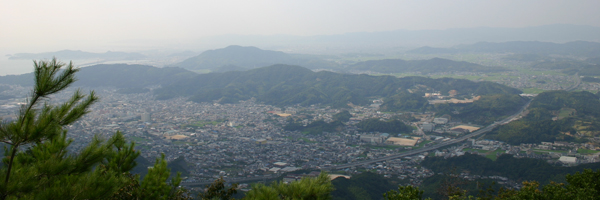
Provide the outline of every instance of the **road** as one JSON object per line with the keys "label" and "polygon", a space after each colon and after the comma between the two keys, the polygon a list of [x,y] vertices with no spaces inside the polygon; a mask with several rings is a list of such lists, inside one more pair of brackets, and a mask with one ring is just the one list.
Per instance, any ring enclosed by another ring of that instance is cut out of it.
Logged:
{"label": "road", "polygon": [[564,89],[566,91],[571,91],[575,89],[579,86],[581,82],[581,78],[579,76],[577,72],[575,75],[575,77],[577,80],[576,84],[568,88]]}
{"label": "road", "polygon": [[403,157],[410,156],[437,149],[443,147],[455,144],[466,140],[472,137],[480,135],[491,130],[499,125],[507,123],[515,119],[521,115],[527,108],[531,102],[530,99],[517,113],[506,118],[500,121],[498,121],[484,128],[478,130],[474,132],[463,136],[458,138],[452,139],[442,143],[427,147],[419,149],[401,153],[384,157],[351,163],[333,166],[325,168],[323,169],[327,170],[342,169],[357,166],[390,160],[397,159]]}
{"label": "road", "polygon": [[[367,160],[351,163],[345,164],[322,168],[324,170],[330,170],[341,169],[369,164],[389,160],[391,160],[414,155],[430,151],[443,147],[451,145],[462,142],[468,139],[482,134],[491,130],[499,125],[505,124],[515,119],[523,114],[523,113],[531,103],[530,99],[517,113],[506,118],[500,121],[494,123],[476,131],[458,138],[452,139],[448,141],[442,143],[427,147],[397,154],[374,159]],[[274,176],[265,176],[263,177],[240,178],[234,179],[226,179],[227,182],[244,182],[253,181],[268,180],[273,179],[278,177]],[[184,182],[180,184],[183,186],[199,186],[211,184],[214,181],[203,181],[201,182]],[[577,88],[581,84],[581,79],[578,74],[574,74],[577,80],[577,82],[572,86],[563,90],[567,91],[571,91]]]}
{"label": "road", "polygon": [[[504,120],[496,122],[482,129],[480,129],[474,132],[461,137],[450,140],[442,143],[427,147],[398,154],[388,156],[374,159],[351,163],[333,166],[324,169],[330,170],[337,169],[342,169],[357,166],[390,160],[397,159],[403,157],[410,156],[433,150],[450,145],[452,145],[466,140],[472,137],[480,135],[491,130],[499,125],[505,124],[515,119],[521,115],[527,108],[530,105],[531,101],[530,99],[517,113],[504,119]],[[569,91],[576,89],[581,83],[581,79],[577,73],[575,75],[577,82],[572,86],[564,90]]]}
{"label": "road", "polygon": [[[452,139],[442,143],[427,147],[397,154],[379,158],[368,160],[345,164],[322,168],[323,170],[327,170],[342,169],[357,166],[379,162],[389,160],[397,159],[403,157],[410,156],[433,150],[443,147],[455,144],[466,140],[472,137],[480,135],[491,130],[499,125],[507,123],[515,119],[521,115],[527,108],[531,102],[530,99],[517,113],[506,118],[500,121],[498,121],[484,128],[478,130],[474,132],[463,136],[458,138]],[[276,176],[266,176],[262,177],[240,178],[235,179],[231,179],[225,178],[226,182],[244,182],[253,181],[268,180],[273,179],[278,177]],[[184,186],[199,186],[211,184],[214,181],[203,181],[201,182],[182,182],[181,185]]]}

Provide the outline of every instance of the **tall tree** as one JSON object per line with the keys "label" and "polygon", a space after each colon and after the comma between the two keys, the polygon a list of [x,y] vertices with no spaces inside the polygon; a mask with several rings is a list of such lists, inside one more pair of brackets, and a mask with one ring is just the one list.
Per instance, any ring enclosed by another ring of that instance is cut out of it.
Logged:
{"label": "tall tree", "polygon": [[[50,61],[34,61],[34,75],[35,81],[33,89],[26,103],[20,109],[15,121],[0,123],[0,142],[5,143],[5,156],[2,161],[4,165],[0,170],[0,199],[103,199],[112,198],[123,190],[130,189],[132,194],[142,197],[140,191],[152,193],[138,186],[137,176],[133,176],[129,172],[136,164],[134,160],[140,153],[134,149],[134,143],[127,143],[122,133],[118,132],[108,139],[95,136],[86,147],[79,152],[69,152],[67,148],[73,141],[67,137],[66,127],[72,124],[89,112],[89,107],[99,99],[92,90],[87,96],[77,90],[68,101],[58,105],[53,105],[48,102],[50,96],[64,90],[76,81],[75,74],[78,70],[70,63],[64,68],[65,64],[54,59]],[[170,185],[177,191],[168,194],[180,194],[177,179]],[[162,166],[157,162],[154,168]],[[155,180],[151,178],[143,182]],[[165,161],[163,157],[160,164]],[[174,195],[165,195],[171,197]]]}
{"label": "tall tree", "polygon": [[222,176],[220,178],[214,181],[211,185],[207,186],[205,192],[199,194],[199,198],[203,200],[214,200],[212,199],[220,200],[224,200],[235,199],[231,196],[237,193],[237,189],[238,185],[237,183],[232,184],[229,188],[225,185],[225,181]]}
{"label": "tall tree", "polygon": [[252,200],[277,200],[281,199],[286,200],[331,200],[331,193],[334,189],[330,179],[326,172],[322,172],[317,178],[303,178],[299,181],[295,181],[288,184],[281,182],[274,183],[270,186],[266,186],[262,184],[258,184],[252,187],[252,189],[246,195],[245,199]]}
{"label": "tall tree", "polygon": [[391,190],[383,194],[385,200],[419,200],[423,199],[423,191],[419,190],[417,187],[409,186],[398,186],[398,190]]}

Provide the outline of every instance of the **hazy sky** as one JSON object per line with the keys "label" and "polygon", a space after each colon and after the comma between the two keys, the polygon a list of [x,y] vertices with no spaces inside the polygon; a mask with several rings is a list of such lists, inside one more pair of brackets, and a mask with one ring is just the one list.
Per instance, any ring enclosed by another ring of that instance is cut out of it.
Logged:
{"label": "hazy sky", "polygon": [[583,25],[600,26],[600,1],[596,0],[585,1],[547,0],[499,0],[495,1],[473,0],[440,0],[388,1],[366,0],[362,1],[348,0],[235,0],[65,0],[0,0],[0,53],[38,52],[74,49],[102,52],[109,50],[121,50],[126,43],[134,40],[142,43],[163,42],[155,45],[179,42],[209,36],[225,34],[260,35],[286,34],[291,35],[322,35],[352,32],[366,32],[405,29],[413,30],[479,27],[520,27],[562,23]]}

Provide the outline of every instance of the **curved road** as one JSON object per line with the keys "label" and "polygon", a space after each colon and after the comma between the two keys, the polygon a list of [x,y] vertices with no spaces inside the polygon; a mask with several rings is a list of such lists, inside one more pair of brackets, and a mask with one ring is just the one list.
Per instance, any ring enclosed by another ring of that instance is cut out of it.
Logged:
{"label": "curved road", "polygon": [[395,159],[407,156],[418,154],[429,151],[446,146],[458,143],[466,140],[472,137],[477,136],[481,134],[489,131],[499,125],[507,123],[519,116],[524,112],[531,102],[530,99],[517,113],[506,118],[500,121],[494,123],[484,128],[478,130],[474,132],[463,136],[458,138],[452,139],[442,143],[427,147],[398,154],[383,157],[374,159],[351,163],[339,165],[328,167],[323,169],[329,170],[336,169],[342,169],[357,166],[378,162]]}
{"label": "curved road", "polygon": [[575,78],[577,79],[577,82],[575,83],[576,84],[566,89],[563,90],[567,91],[571,91],[577,88],[581,83],[581,79],[578,74],[578,73],[575,74]]}
{"label": "curved road", "polygon": [[[337,169],[341,169],[373,163],[378,162],[395,159],[407,156],[418,154],[429,151],[446,146],[458,143],[466,140],[472,137],[480,135],[491,130],[499,125],[507,123],[511,121],[522,114],[528,107],[532,100],[531,98],[517,113],[502,120],[494,123],[484,128],[458,138],[453,139],[446,142],[423,148],[402,153],[379,158],[357,162],[333,166],[325,168],[323,168],[328,170]],[[580,85],[581,81],[577,72],[574,77],[578,80],[574,85],[564,90],[569,91],[576,89]]]}
{"label": "curved road", "polygon": [[[502,120],[494,123],[484,128],[458,138],[452,139],[448,141],[442,143],[427,147],[402,153],[379,158],[334,166],[323,168],[325,170],[342,169],[357,166],[378,162],[389,160],[397,159],[403,157],[410,156],[437,149],[443,147],[461,142],[466,140],[472,137],[480,135],[491,130],[499,125],[507,123],[513,120],[524,112],[530,104],[532,99],[530,99],[517,113]],[[226,179],[226,181],[231,182],[242,182],[253,181],[266,180],[270,179],[277,178],[277,176],[265,176],[261,177],[242,178],[236,179]],[[184,182],[180,184],[183,186],[198,186],[210,184],[214,181],[203,181],[201,182]],[[577,88],[581,84],[581,79],[577,72],[574,77],[578,80],[574,85],[563,90],[567,91],[571,91]]]}

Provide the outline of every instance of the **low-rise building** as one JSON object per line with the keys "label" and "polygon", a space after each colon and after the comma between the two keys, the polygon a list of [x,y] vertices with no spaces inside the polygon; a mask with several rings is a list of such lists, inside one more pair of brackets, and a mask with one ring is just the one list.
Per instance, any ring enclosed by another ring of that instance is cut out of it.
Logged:
{"label": "low-rise building", "polygon": [[434,118],[433,121],[435,124],[444,124],[448,123],[449,120],[446,118]]}
{"label": "low-rise building", "polygon": [[577,159],[576,157],[566,156],[562,156],[559,158],[559,162],[560,161],[566,164],[575,164],[577,163]]}
{"label": "low-rise building", "polygon": [[406,146],[415,146],[418,141],[419,140],[404,138],[394,137],[390,137],[384,142],[387,144],[395,145]]}

